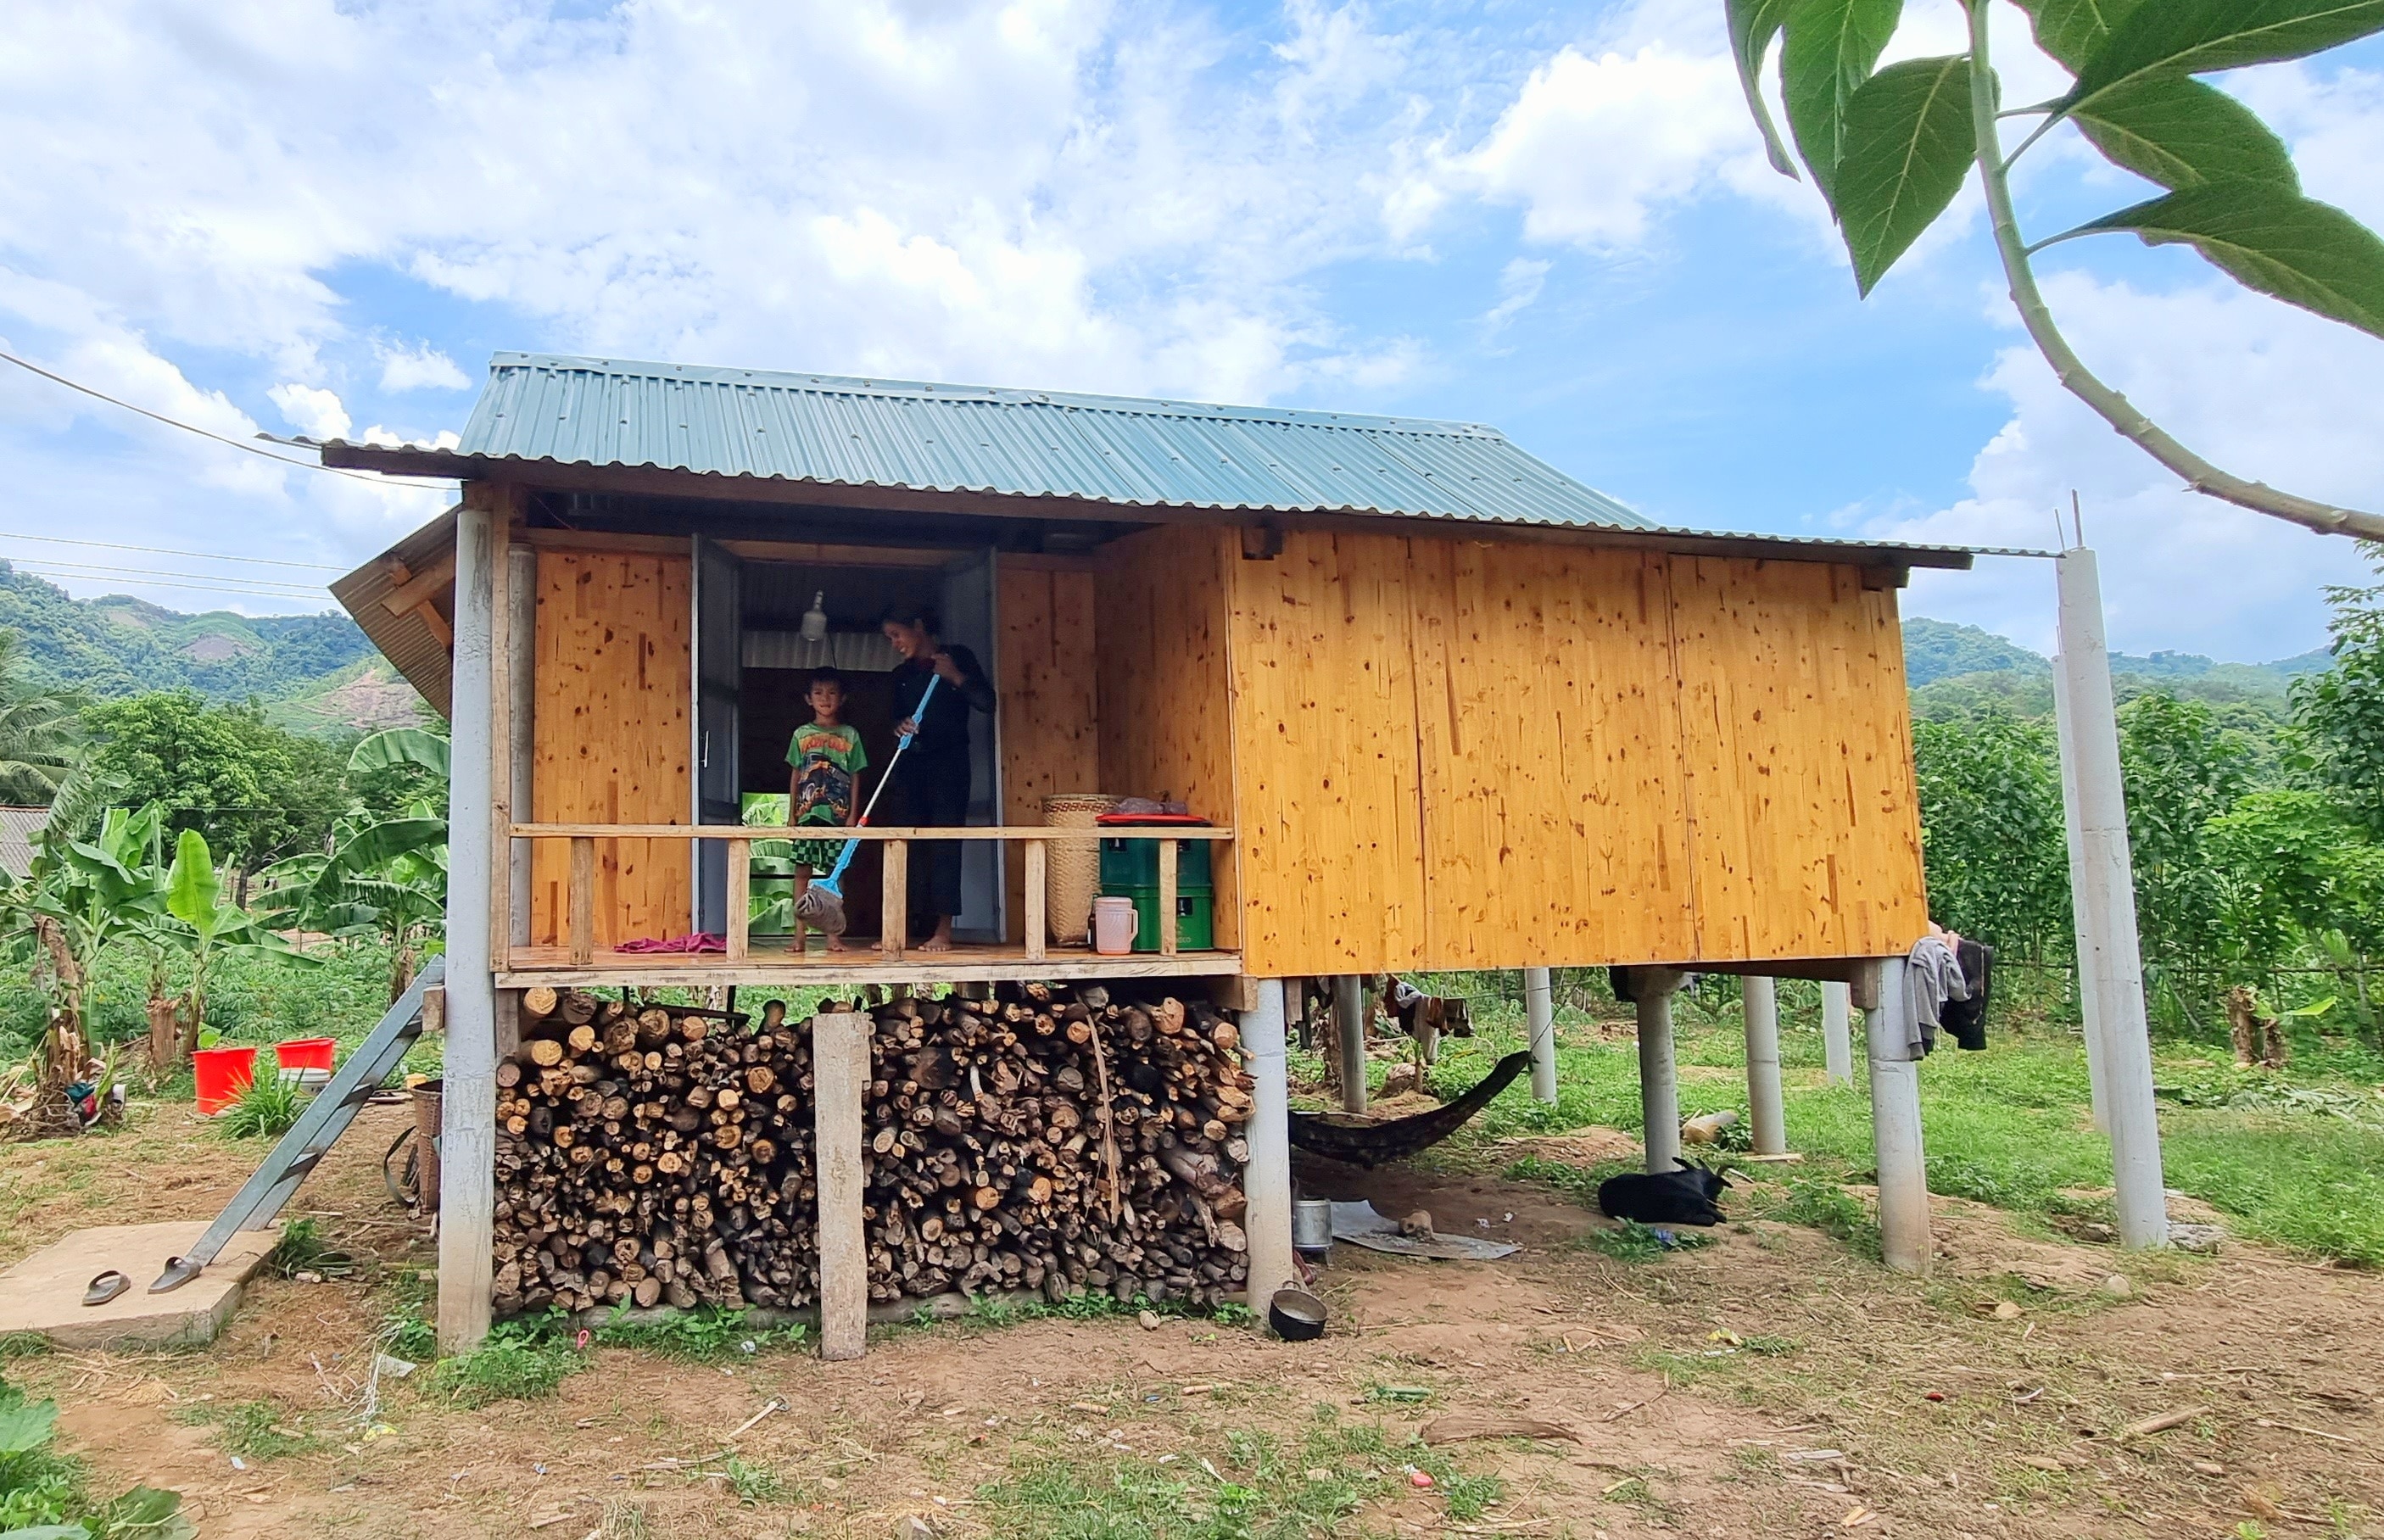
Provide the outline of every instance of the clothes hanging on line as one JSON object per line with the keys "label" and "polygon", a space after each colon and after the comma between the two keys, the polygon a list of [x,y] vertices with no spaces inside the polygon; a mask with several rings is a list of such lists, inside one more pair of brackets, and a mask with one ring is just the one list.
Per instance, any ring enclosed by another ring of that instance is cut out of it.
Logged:
{"label": "clothes hanging on line", "polygon": [[1941,1010],[1941,1022],[1943,1029],[1965,1050],[1978,1051],[1987,1049],[1986,1023],[1994,949],[1964,936],[1955,950],[1966,987],[1966,996],[1948,1000]]}

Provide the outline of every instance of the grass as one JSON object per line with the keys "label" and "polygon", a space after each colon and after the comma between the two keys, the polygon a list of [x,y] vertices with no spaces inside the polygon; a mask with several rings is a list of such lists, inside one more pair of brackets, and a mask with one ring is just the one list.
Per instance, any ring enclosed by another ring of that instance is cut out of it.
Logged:
{"label": "grass", "polygon": [[235,1100],[217,1114],[214,1126],[226,1136],[240,1139],[279,1136],[292,1128],[305,1109],[309,1099],[293,1082],[284,1081],[277,1074],[260,1073],[245,1085]]}
{"label": "grass", "polygon": [[1712,1244],[1714,1236],[1694,1228],[1648,1225],[1633,1220],[1621,1220],[1613,1227],[1590,1231],[1587,1239],[1590,1247],[1615,1260],[1632,1262],[1655,1261],[1673,1251],[1694,1249]]}
{"label": "grass", "polygon": [[[2167,1185],[2223,1211],[2237,1233],[2356,1265],[2384,1267],[2384,1057],[2355,1042],[2307,1036],[2287,1074],[2232,1070],[2223,1049],[2166,1038],[2154,1044]],[[2109,1187],[2109,1143],[2092,1129],[2085,1058],[2074,1026],[2015,999],[2001,1001],[1989,1052],[1939,1051],[1921,1066],[1922,1110],[1931,1189],[2044,1220],[2080,1213],[2076,1190]],[[1753,1210],[1744,1190],[1723,1201],[1734,1212],[1818,1226],[1866,1254],[1877,1255],[1876,1223],[1838,1184],[1873,1179],[1868,1092],[1824,1083],[1818,1005],[1783,982],[1782,1041],[1789,1146],[1807,1157],[1784,1200]],[[1559,1102],[1552,1109],[1533,1102],[1521,1083],[1504,1093],[1439,1158],[1478,1166],[1494,1140],[1597,1124],[1636,1132],[1640,1125],[1636,1063],[1629,1022],[1564,1008],[1558,1019]],[[1744,1106],[1744,1045],[1734,990],[1720,981],[1675,1003],[1681,1109],[1684,1118]],[[1431,1077],[1438,1094],[1455,1096],[1522,1043],[1520,1000],[1475,996],[1476,1037],[1451,1041]],[[1547,1183],[1591,1208],[1597,1182],[1629,1163],[1582,1168],[1529,1155],[1500,1163],[1506,1176]],[[1482,989],[1495,975],[1452,975],[1418,984],[1455,993]],[[1620,1010],[1594,999],[1594,1012]]]}
{"label": "grass", "polygon": [[588,1366],[587,1357],[564,1332],[568,1323],[555,1312],[497,1323],[482,1347],[469,1353],[440,1360],[429,1378],[430,1390],[462,1408],[478,1409],[503,1400],[537,1400],[554,1395],[564,1381]]}
{"label": "grass", "polygon": [[295,1423],[294,1415],[286,1413],[271,1400],[254,1399],[241,1402],[197,1401],[177,1409],[173,1415],[187,1424],[213,1427],[217,1446],[228,1454],[252,1460],[270,1459],[305,1451],[315,1446],[317,1439]]}
{"label": "grass", "polygon": [[601,1345],[643,1349],[685,1362],[715,1363],[753,1356],[771,1348],[799,1348],[808,1342],[812,1333],[802,1324],[765,1327],[749,1323],[743,1310],[720,1310],[707,1306],[645,1322],[629,1323],[616,1310],[615,1318],[597,1329],[593,1339]]}
{"label": "grass", "polygon": [[1415,1494],[1414,1472],[1422,1472],[1449,1520],[1469,1523],[1482,1519],[1506,1494],[1500,1477],[1467,1472],[1446,1454],[1369,1422],[1345,1422],[1325,1403],[1292,1446],[1270,1432],[1235,1429],[1208,1455],[1074,1459],[1058,1445],[1030,1443],[1014,1451],[1007,1478],[977,1489],[978,1518],[991,1533],[1018,1540],[1298,1540],[1345,1533],[1365,1502]]}

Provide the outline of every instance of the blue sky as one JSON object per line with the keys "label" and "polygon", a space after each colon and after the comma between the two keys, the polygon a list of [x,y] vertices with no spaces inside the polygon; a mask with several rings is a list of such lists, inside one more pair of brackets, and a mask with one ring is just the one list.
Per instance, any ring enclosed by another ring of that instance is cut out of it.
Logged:
{"label": "blue sky", "polygon": [[[1270,6],[1093,0],[847,0],[840,4],[123,4],[19,0],[1,46],[0,347],[156,410],[244,441],[259,429],[429,439],[462,426],[489,353],[514,348],[1442,416],[1491,422],[1556,466],[1670,524],[2038,546],[2074,486],[2103,558],[2114,644],[2256,661],[2323,640],[2322,585],[2361,577],[2353,549],[2193,497],[2067,401],[2010,325],[1972,195],[1863,302],[1815,195],[1765,169],[1722,49],[1719,0]],[[2187,255],[2109,240],[2067,247],[2047,263],[2053,302],[2089,362],[2221,465],[2316,496],[2384,506],[2384,344],[2235,290]],[[37,534],[340,565],[368,556],[443,504],[436,489],[389,489],[291,469],[146,424],[12,370],[0,379],[0,451],[11,467],[0,556],[192,571],[191,561],[41,545]],[[2286,135],[2311,191],[2384,226],[2384,49],[2227,79]],[[1906,608],[2049,642],[2050,576],[2033,562],[1917,580]],[[2131,201],[2143,191],[2058,134],[2031,154],[2020,187],[2023,220],[2043,233]],[[291,566],[274,592],[202,592],[106,573],[58,579],[74,592],[132,591],[179,608],[305,609],[320,569]],[[2058,79],[2008,6],[1995,23],[2007,101],[2049,95]],[[1896,56],[1959,46],[1953,0],[1909,0]]]}

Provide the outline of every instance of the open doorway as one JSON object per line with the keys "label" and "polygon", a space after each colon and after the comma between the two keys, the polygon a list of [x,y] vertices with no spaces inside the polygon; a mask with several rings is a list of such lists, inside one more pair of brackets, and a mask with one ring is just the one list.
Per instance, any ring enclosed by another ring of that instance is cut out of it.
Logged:
{"label": "open doorway", "polygon": [[[741,557],[738,573],[739,660],[735,765],[740,812],[757,796],[783,798],[788,787],[788,746],[795,730],[812,718],[806,690],[815,669],[833,666],[849,683],[844,718],[860,732],[871,764],[860,791],[865,802],[895,753],[894,671],[902,661],[880,630],[880,620],[891,608],[925,606],[940,615],[943,641],[973,650],[990,677],[996,670],[992,563],[986,553],[887,552],[846,562],[777,560],[757,552]],[[962,843],[962,908],[952,927],[957,940],[981,944],[1000,940],[1004,926],[1002,851],[996,841]],[[881,850],[863,842],[842,883],[850,935],[869,939],[883,932]],[[1000,801],[997,716],[975,716],[971,720],[972,786],[968,823],[995,823]],[[756,877],[751,902],[759,935],[783,929],[769,922],[791,892],[791,878],[773,874]],[[808,641],[802,635],[804,617],[816,602],[828,619],[825,639]],[[924,894],[928,863],[914,851],[911,867],[915,909]],[[710,885],[725,893],[725,872]]]}

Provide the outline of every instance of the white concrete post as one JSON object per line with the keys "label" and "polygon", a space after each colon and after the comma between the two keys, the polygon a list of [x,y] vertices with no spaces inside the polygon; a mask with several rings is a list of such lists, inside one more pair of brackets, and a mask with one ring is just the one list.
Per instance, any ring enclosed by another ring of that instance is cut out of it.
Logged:
{"label": "white concrete post", "polygon": [[1551,974],[1547,968],[1524,969],[1524,986],[1529,1045],[1531,1055],[1531,1090],[1535,1101],[1553,1105],[1558,1099],[1558,1076]]}
{"label": "white concrete post", "polygon": [[495,1130],[495,990],[490,952],[493,885],[491,736],[493,558],[498,517],[469,490],[457,515],[452,676],[449,872],[445,917],[447,940],[437,1334],[442,1353],[468,1352],[485,1337],[491,1317]]}
{"label": "white concrete post", "polygon": [[2079,964],[2077,977],[2083,1042],[2087,1061],[2093,1127],[2107,1135],[2109,1129],[2104,1064],[2108,1051],[2104,1041],[2099,981],[2085,962],[2093,950],[2088,932],[2089,917],[2081,897],[2085,890],[2084,850],[2075,777],[2075,757],[2071,744],[2071,726],[2063,660],[2056,655],[2053,671],[2059,768],[2073,913],[2073,930]]}
{"label": "white concrete post", "polygon": [[870,1016],[862,1012],[820,1013],[813,1018],[817,1240],[820,1268],[821,1357],[828,1361],[858,1359],[865,1352],[868,1306],[868,1260],[863,1211],[863,1107],[870,1079]]}
{"label": "white concrete post", "polygon": [[1333,976],[1333,1013],[1341,1072],[1344,1111],[1361,1113],[1369,1108],[1365,1026],[1366,1004],[1361,977],[1353,974]]}
{"label": "white concrete post", "polygon": [[1631,969],[1641,1083],[1645,1166],[1651,1174],[1676,1170],[1680,1148],[1680,1126],[1670,1000],[1685,978],[1678,970],[1641,967]]}
{"label": "white concrete post", "polygon": [[2057,662],[2067,781],[2074,787],[2075,817],[2071,828],[2073,901],[2079,919],[2080,982],[2090,979],[2097,1023],[2090,1026],[2089,1045],[2101,1044],[2104,1116],[2112,1144],[2120,1244],[2138,1248],[2166,1246],[2168,1233],[2156,1108],[2154,1100],[2125,797],[2095,556],[2083,547],[2064,553],[2057,560],[2061,654]]}
{"label": "white concrete post", "polygon": [[1893,958],[1879,962],[1878,1005],[1867,1014],[1867,1042],[1883,1261],[1893,1269],[1915,1274],[1927,1273],[1933,1249],[1918,1084],[1918,1065],[1908,1043],[1912,1006],[1907,993],[1906,959]]}
{"label": "white concrete post", "polygon": [[1822,987],[1822,1026],[1826,1075],[1829,1084],[1849,1086],[1853,1084],[1850,1023],[1850,986],[1840,982],[1823,982]]}
{"label": "white concrete post", "polygon": [[1742,979],[1744,1027],[1753,1153],[1768,1155],[1787,1153],[1779,1044],[1776,980],[1769,975],[1746,975]]}
{"label": "white concrete post", "polygon": [[1256,980],[1254,1007],[1240,1015],[1241,1044],[1248,1070],[1255,1081],[1252,1113],[1244,1129],[1250,1153],[1244,1174],[1248,1271],[1248,1305],[1263,1322],[1273,1294],[1296,1277],[1291,1234],[1291,1198],[1284,980]]}

